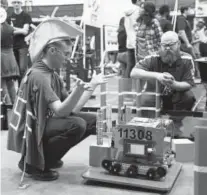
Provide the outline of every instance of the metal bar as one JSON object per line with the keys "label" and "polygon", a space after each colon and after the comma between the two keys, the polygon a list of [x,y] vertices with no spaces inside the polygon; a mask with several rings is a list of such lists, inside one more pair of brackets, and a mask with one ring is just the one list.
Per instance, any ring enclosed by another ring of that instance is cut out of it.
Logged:
{"label": "metal bar", "polygon": [[[160,96],[156,96],[156,111],[155,116],[156,118],[160,117],[161,102],[161,100]],[[156,94],[160,94],[160,86],[159,81],[156,80]]]}
{"label": "metal bar", "polygon": [[[123,121],[123,112],[122,108],[124,104],[124,97],[122,96],[118,96],[118,124],[121,124]],[[118,81],[118,92],[121,93],[123,92],[123,82],[124,82],[123,78],[120,78]],[[113,108],[112,111],[113,113]]]}
{"label": "metal bar", "polygon": [[[139,78],[136,83],[135,81],[135,88],[137,92],[137,93],[141,93],[141,83]],[[138,109],[141,107],[141,96],[137,96],[136,100],[136,104],[137,108]],[[141,117],[141,110],[138,110],[137,111],[137,116],[140,117]]]}
{"label": "metal bar", "polygon": [[[205,112],[198,112],[186,111],[182,111],[166,110],[161,110],[160,114],[163,115],[178,116],[182,116],[186,117],[191,116],[196,118],[200,118],[204,117]],[[81,111],[86,112],[97,112],[98,109],[100,109],[100,107],[83,107]],[[112,112],[114,113],[118,113],[119,112],[119,108],[112,108]],[[135,114],[137,113],[137,110],[136,109],[132,109],[132,113]]]}
{"label": "metal bar", "polygon": [[[101,95],[100,98],[101,103],[100,101],[101,106],[100,104],[101,108],[103,107],[106,107],[107,106],[106,99],[107,101],[106,97],[106,93],[105,95]],[[100,93],[106,92],[107,89],[106,84],[107,83],[103,83],[102,85],[101,83],[100,90],[101,90]],[[106,120],[106,109],[103,109],[103,120]],[[103,128],[105,132],[106,129],[106,125],[105,124]]]}

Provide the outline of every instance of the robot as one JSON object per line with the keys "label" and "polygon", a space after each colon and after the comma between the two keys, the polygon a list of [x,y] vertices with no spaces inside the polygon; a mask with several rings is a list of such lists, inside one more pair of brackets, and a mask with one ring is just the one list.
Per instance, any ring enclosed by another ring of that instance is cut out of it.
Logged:
{"label": "robot", "polygon": [[114,146],[111,146],[116,150],[114,158],[108,159],[104,159],[102,162],[102,167],[110,174],[123,176],[133,178],[141,177],[145,177],[150,180],[159,180],[164,178],[174,161],[175,153],[171,150],[171,146],[165,148],[165,144],[164,140],[167,134],[167,128],[173,128],[173,124],[171,120],[165,119],[152,119],[146,118],[136,117],[132,119],[132,120],[125,124],[118,125],[115,129],[113,137]]}

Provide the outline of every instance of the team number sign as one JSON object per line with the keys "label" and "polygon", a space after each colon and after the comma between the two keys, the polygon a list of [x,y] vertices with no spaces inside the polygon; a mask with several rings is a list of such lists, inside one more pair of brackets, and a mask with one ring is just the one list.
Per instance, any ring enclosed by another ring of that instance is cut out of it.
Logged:
{"label": "team number sign", "polygon": [[[164,144],[163,140],[167,133],[166,129],[167,129],[170,123],[171,122],[167,120],[169,119],[156,119],[142,118],[136,117],[126,124],[122,124],[118,125],[114,133],[114,146],[117,150],[118,148],[119,153],[122,153],[124,149],[124,141],[126,140],[130,140],[135,144],[143,143],[141,144],[144,145],[148,145],[152,143],[156,143],[156,146],[154,146],[156,149],[156,153],[160,154],[163,152]],[[119,156],[119,160],[123,157]]]}

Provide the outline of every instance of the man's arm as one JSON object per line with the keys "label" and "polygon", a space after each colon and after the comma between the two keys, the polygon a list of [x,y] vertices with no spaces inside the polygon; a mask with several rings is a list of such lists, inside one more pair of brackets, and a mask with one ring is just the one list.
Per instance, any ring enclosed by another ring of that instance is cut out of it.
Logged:
{"label": "man's arm", "polygon": [[185,69],[183,77],[181,82],[180,82],[173,80],[172,84],[171,85],[172,89],[176,90],[177,91],[185,91],[189,90],[193,87],[195,83],[194,82],[194,69],[195,71],[194,67],[193,60],[190,56],[189,59],[185,62],[186,63],[182,65],[185,66]]}
{"label": "man's arm", "polygon": [[89,90],[85,90],[83,94],[79,100],[79,102],[78,102],[73,110],[73,112],[78,113],[76,112],[80,112],[80,111],[87,102],[93,93],[97,86],[103,83],[106,83],[107,82],[107,78],[111,77],[109,76],[105,76],[101,73],[102,74],[98,74],[94,73],[93,76],[92,80],[91,81],[88,85],[90,87]]}
{"label": "man's arm", "polygon": [[171,84],[172,89],[176,90],[177,91],[186,91],[191,89],[192,87],[189,83],[184,81],[182,82],[174,81],[172,85]]}
{"label": "man's arm", "polygon": [[178,33],[180,38],[182,39],[187,46],[188,48],[190,45],[190,43],[184,30],[180,30]]}
{"label": "man's arm", "polygon": [[136,78],[147,80],[158,79],[158,77],[159,77],[161,73],[148,71],[138,68],[134,68],[131,73],[131,78],[137,79]]}
{"label": "man's arm", "polygon": [[142,61],[141,59],[137,64],[132,70],[131,74],[131,78],[137,79],[136,78],[147,80],[156,79],[157,79],[160,73],[155,72],[151,71],[153,70],[152,67],[153,66],[152,61],[153,61],[151,56],[149,56],[145,57]]}
{"label": "man's arm", "polygon": [[98,85],[92,85],[90,90],[85,90],[81,97],[76,105],[73,110],[74,114],[75,113],[81,112],[80,111],[87,102],[93,93],[97,86]]}
{"label": "man's arm", "polygon": [[32,24],[32,20],[30,16],[31,15],[25,14],[23,20],[24,18],[24,24],[23,28],[20,28],[14,27],[14,35],[23,34],[23,35],[27,35],[29,33],[29,29],[31,22]]}
{"label": "man's arm", "polygon": [[56,115],[64,117],[69,116],[70,114],[73,110],[83,93],[84,91],[84,84],[79,81],[78,82],[77,87],[73,90],[71,94],[62,102],[59,100],[56,101],[49,104],[50,109],[54,111]]}
{"label": "man's arm", "polygon": [[27,35],[29,31],[29,24],[25,24],[23,28],[12,27],[14,28],[14,35],[19,35],[20,34]]}

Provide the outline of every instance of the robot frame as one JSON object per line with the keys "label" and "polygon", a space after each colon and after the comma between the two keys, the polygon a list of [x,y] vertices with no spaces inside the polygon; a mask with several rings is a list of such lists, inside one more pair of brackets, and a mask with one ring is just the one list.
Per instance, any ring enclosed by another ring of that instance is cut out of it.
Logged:
{"label": "robot frame", "polygon": [[[102,159],[102,166],[109,174],[118,176],[124,176],[132,178],[144,177],[150,180],[162,180],[166,175],[169,169],[174,162],[175,154],[172,150],[172,141],[174,129],[173,121],[168,119],[163,119],[159,118],[160,114],[160,86],[157,80],[156,85],[156,92],[147,95],[156,95],[156,108],[142,108],[140,97],[145,92],[141,91],[141,84],[140,80],[134,80],[134,84],[137,92],[129,92],[123,91],[123,87],[133,82],[132,79],[119,79],[119,92],[118,125],[113,128],[110,126],[111,122],[111,108],[108,108],[106,98],[106,84],[101,85],[101,110],[97,118],[97,145],[102,144],[103,131],[109,134],[112,130],[112,142],[111,146],[114,151],[114,157]],[[136,96],[136,107],[128,107],[124,106],[124,96],[129,94]],[[154,110],[156,114],[156,118],[140,118],[142,109],[147,110]],[[165,140],[168,131],[169,134],[169,129],[171,129],[171,141],[167,148],[165,145]],[[132,108],[137,110],[138,117],[129,118],[132,114]]]}

